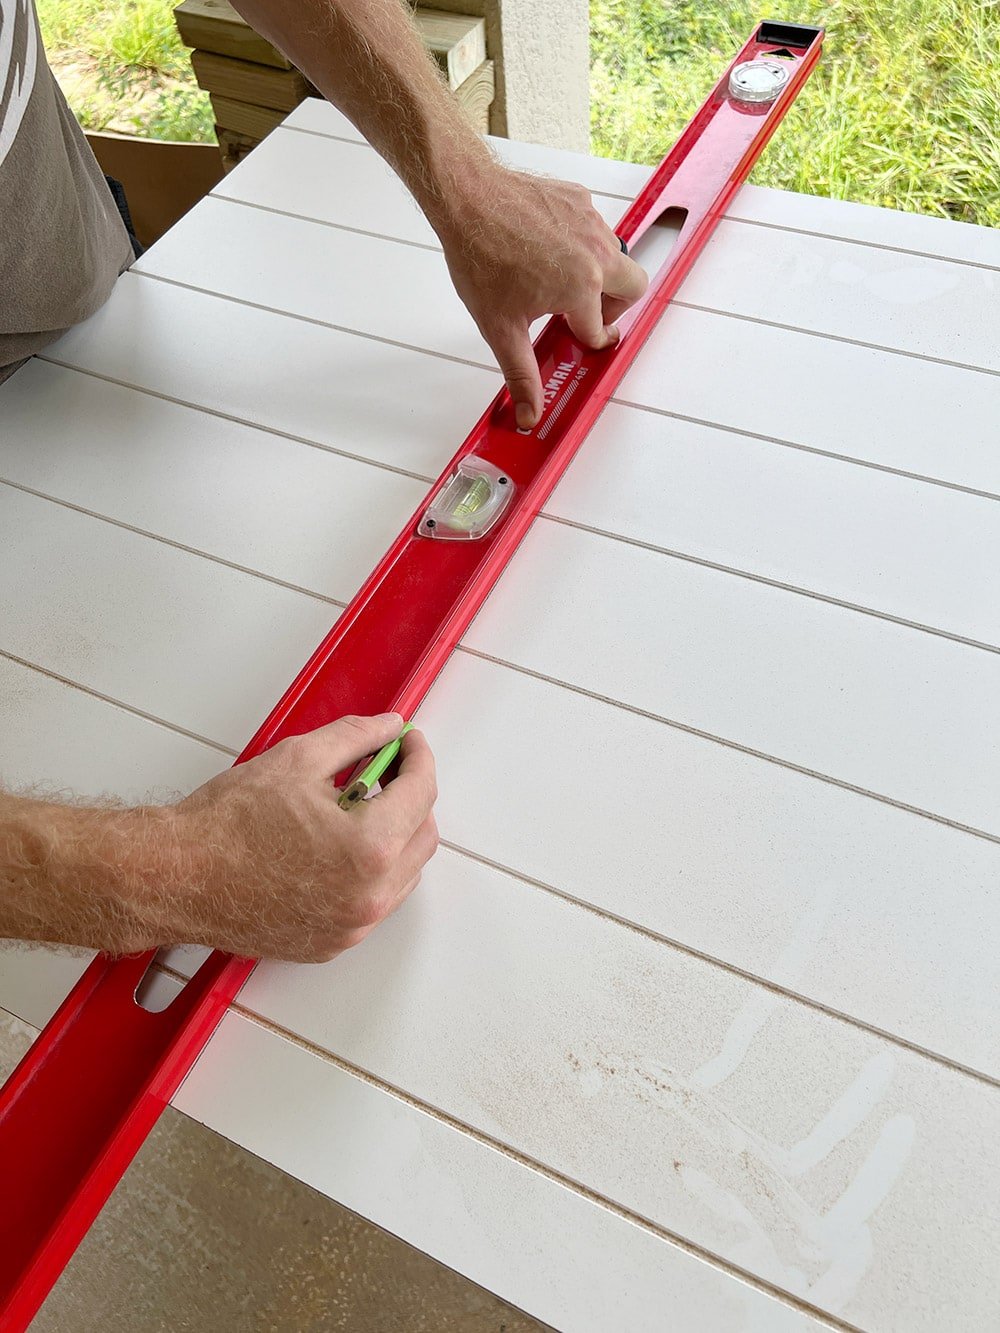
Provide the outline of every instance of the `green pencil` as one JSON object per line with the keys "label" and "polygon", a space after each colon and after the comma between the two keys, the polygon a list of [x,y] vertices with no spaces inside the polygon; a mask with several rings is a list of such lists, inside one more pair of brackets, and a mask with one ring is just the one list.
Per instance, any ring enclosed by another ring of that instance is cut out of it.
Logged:
{"label": "green pencil", "polygon": [[357,807],[368,795],[398,755],[403,737],[413,728],[412,723],[407,723],[397,738],[386,745],[350,780],[343,790],[338,800],[340,808],[347,811]]}

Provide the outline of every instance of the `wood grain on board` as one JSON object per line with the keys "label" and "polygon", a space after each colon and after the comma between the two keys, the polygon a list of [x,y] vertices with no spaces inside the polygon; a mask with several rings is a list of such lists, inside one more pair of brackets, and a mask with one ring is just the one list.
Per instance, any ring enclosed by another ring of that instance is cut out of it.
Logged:
{"label": "wood grain on board", "polygon": [[199,87],[207,91],[244,103],[249,103],[288,112],[311,93],[313,87],[304,76],[295,69],[277,69],[204,51],[196,50],[191,53],[191,61]]}
{"label": "wood grain on board", "polygon": [[226,0],[183,0],[174,9],[175,20],[182,40],[187,46],[221,55],[289,70],[292,65],[283,54],[268,41],[255,32]]}

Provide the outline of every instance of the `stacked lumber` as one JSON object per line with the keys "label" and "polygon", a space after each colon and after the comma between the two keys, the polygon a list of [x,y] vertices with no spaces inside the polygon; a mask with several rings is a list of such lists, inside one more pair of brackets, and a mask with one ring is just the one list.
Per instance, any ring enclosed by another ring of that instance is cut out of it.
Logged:
{"label": "stacked lumber", "polygon": [[[306,97],[320,94],[280,51],[253,30],[225,0],[183,0],[173,12],[183,42],[192,49],[191,61],[199,86],[210,94],[225,169],[232,167],[286,117]],[[484,133],[489,129],[489,113],[495,94],[494,63],[487,59],[484,19],[417,7],[413,16],[425,45],[439,65],[451,89],[476,129]]]}

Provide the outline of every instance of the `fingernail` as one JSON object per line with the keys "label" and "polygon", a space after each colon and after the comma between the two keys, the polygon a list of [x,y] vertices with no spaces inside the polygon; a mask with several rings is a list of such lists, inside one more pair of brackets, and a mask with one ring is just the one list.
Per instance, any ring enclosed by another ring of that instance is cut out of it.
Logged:
{"label": "fingernail", "polygon": [[387,726],[398,725],[400,729],[405,722],[400,713],[390,712],[379,715],[378,721],[382,722]]}
{"label": "fingernail", "polygon": [[522,429],[530,429],[535,423],[535,414],[530,404],[523,402],[517,404],[515,414],[518,427]]}
{"label": "fingernail", "polygon": [[620,338],[620,332],[617,326],[613,325],[606,327],[606,334],[608,341],[608,346],[616,345]]}

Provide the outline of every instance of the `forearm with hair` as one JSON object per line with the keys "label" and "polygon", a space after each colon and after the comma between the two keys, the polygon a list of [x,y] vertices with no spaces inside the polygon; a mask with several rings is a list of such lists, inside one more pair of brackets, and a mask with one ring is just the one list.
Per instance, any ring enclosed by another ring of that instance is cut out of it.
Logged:
{"label": "forearm with hair", "polygon": [[461,227],[462,198],[474,197],[494,164],[488,148],[465,120],[421,42],[407,9],[400,0],[236,0],[236,8],[256,30],[273,42],[301,69],[331,102],[343,111],[399,174],[439,233]]}
{"label": "forearm with hair", "polygon": [[177,843],[171,834],[169,809],[156,807],[136,808],[96,807],[21,797],[0,792],[0,937],[90,947],[117,953],[135,952],[161,941],[170,884],[177,880]]}

